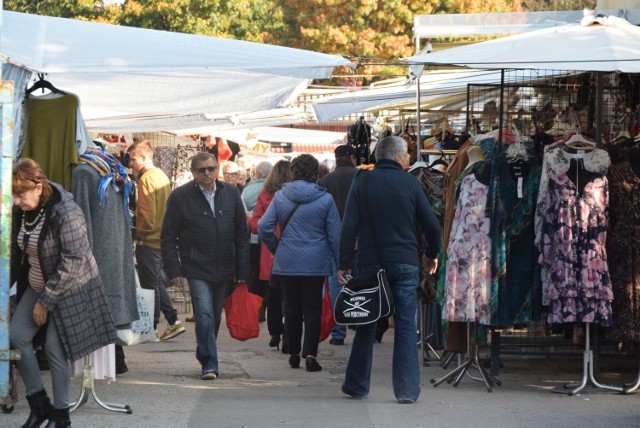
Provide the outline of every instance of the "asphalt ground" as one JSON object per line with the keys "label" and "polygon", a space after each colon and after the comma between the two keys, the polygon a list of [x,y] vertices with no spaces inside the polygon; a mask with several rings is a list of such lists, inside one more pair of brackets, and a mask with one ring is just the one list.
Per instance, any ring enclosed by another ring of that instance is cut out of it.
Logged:
{"label": "asphalt ground", "polygon": [[[439,378],[456,366],[451,365],[446,371],[435,362],[421,369],[422,394],[416,404],[400,404],[395,401],[391,385],[392,328],[386,333],[381,343],[375,346],[372,386],[369,398],[364,400],[351,399],[340,392],[353,335],[350,330],[345,346],[330,345],[327,340],[321,344],[318,359],[323,368],[321,372],[309,373],[303,368],[291,369],[284,354],[268,346],[269,337],[263,322],[259,338],[241,342],[232,339],[223,324],[218,342],[222,375],[215,381],[199,380],[200,369],[195,357],[194,323],[185,323],[188,332],[169,341],[124,348],[129,371],[110,384],[95,384],[95,393],[101,401],[130,405],[133,414],[116,413],[102,409],[92,397],[71,415],[73,427],[117,428],[160,427],[340,427],[576,427],[606,426],[611,427],[640,427],[640,394],[621,395],[588,385],[576,397],[551,391],[562,391],[565,384],[581,380],[583,367],[581,358],[558,358],[503,356],[499,378],[502,384],[489,393],[483,383],[465,376],[457,387],[446,382],[435,388],[429,379]],[[598,382],[620,386],[627,382],[635,382],[638,375],[638,360],[636,356],[602,361]],[[0,427],[20,427],[29,414],[23,384],[18,381],[19,399],[13,404],[13,413],[0,415]],[[81,378],[72,381],[72,399],[78,396],[81,389]],[[48,371],[42,373],[50,391]]]}

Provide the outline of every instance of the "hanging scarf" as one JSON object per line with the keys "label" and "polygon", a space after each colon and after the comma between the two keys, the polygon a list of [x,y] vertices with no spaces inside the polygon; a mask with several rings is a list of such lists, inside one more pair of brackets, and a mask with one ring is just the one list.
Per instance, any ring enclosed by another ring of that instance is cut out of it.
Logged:
{"label": "hanging scarf", "polygon": [[110,154],[99,149],[87,149],[87,151],[79,157],[79,164],[85,163],[91,166],[98,172],[101,177],[98,190],[99,202],[102,206],[106,205],[108,200],[107,188],[112,185],[115,192],[123,192],[124,212],[127,222],[131,227],[131,218],[129,214],[128,205],[129,198],[132,188],[132,184],[125,168],[119,160]]}

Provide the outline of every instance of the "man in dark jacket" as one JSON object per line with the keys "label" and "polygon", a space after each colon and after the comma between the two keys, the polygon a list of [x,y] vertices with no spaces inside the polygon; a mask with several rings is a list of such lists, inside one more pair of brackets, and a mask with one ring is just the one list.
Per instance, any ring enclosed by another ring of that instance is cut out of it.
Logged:
{"label": "man in dark jacket", "polygon": [[[394,393],[399,403],[415,403],[420,393],[420,379],[416,333],[417,288],[419,284],[420,256],[418,250],[418,225],[420,225],[428,244],[423,265],[428,274],[436,271],[440,240],[440,226],[418,181],[403,170],[410,163],[406,140],[392,135],[382,139],[376,147],[375,154],[377,162],[373,170],[359,172],[354,178],[349,195],[341,229],[338,277],[341,284],[347,283],[346,274],[351,272],[354,248],[357,238],[358,242],[357,268],[359,276],[374,275],[381,267],[386,270],[395,302],[395,325],[392,373]],[[365,398],[369,394],[373,347],[377,324],[357,326],[342,391],[354,398]]]}
{"label": "man in dark jacket", "polygon": [[248,277],[249,255],[249,235],[244,207],[239,193],[234,186],[216,180],[218,165],[214,155],[206,152],[195,154],[191,161],[191,171],[195,179],[175,189],[169,197],[161,234],[162,257],[165,271],[175,286],[182,286],[185,278],[189,285],[194,308],[197,344],[196,357],[202,366],[201,380],[215,380],[219,374],[219,368],[216,341],[221,321],[221,314],[225,299],[233,289],[235,283],[245,282]]}
{"label": "man in dark jacket", "polygon": [[[355,148],[349,145],[340,145],[334,150],[336,165],[334,171],[326,175],[319,180],[318,184],[326,189],[333,197],[339,212],[341,220],[343,218],[348,194],[353,178],[359,169],[356,168],[357,158],[357,154]],[[333,345],[343,345],[346,335],[346,326],[336,324],[331,333],[331,338],[329,343]],[[335,307],[335,301],[340,290],[340,285],[337,278],[337,265],[332,275],[328,277],[329,290],[332,303]]]}

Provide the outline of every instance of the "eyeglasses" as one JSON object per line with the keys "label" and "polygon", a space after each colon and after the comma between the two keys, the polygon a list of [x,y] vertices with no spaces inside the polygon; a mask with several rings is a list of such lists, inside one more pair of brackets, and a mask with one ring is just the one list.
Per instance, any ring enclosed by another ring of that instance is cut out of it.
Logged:
{"label": "eyeglasses", "polygon": [[204,174],[206,172],[213,173],[217,170],[217,166],[211,166],[207,167],[199,167],[194,169],[200,174]]}
{"label": "eyeglasses", "polygon": [[222,174],[225,176],[237,176],[238,174],[239,173],[231,172],[226,172]]}

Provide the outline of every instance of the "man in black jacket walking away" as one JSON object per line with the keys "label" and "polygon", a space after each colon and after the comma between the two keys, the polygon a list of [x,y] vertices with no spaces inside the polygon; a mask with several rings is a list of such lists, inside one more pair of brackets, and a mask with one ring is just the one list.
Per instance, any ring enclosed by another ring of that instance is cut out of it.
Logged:
{"label": "man in black jacket walking away", "polygon": [[[358,170],[356,167],[357,159],[356,149],[349,145],[339,145],[334,151],[336,163],[334,171],[326,175],[319,180],[318,184],[326,189],[333,197],[339,212],[341,220],[343,218],[348,195],[353,179]],[[343,345],[346,337],[346,326],[336,324],[331,332],[331,338],[329,343],[333,345]],[[328,277],[329,290],[332,303],[335,307],[335,301],[340,290],[340,286],[337,276],[337,265],[334,269],[334,274]]]}
{"label": "man in black jacket walking away", "polygon": [[[346,275],[351,272],[354,248],[357,238],[358,242],[357,267],[359,276],[373,275],[381,268],[385,268],[391,287],[395,304],[394,319],[395,323],[392,373],[394,394],[399,403],[415,403],[420,393],[420,378],[418,352],[416,345],[416,317],[420,262],[418,228],[419,223],[428,243],[423,262],[425,270],[430,273],[436,272],[440,241],[440,226],[418,181],[402,169],[408,166],[410,157],[407,150],[407,142],[400,137],[390,136],[382,139],[376,147],[375,154],[377,161],[372,171],[361,171],[354,177],[347,203],[341,230],[338,278],[341,284],[347,283]],[[342,389],[344,393],[358,399],[367,397],[370,387],[373,347],[377,327],[375,323],[357,327]]]}
{"label": "man in black jacket walking away", "polygon": [[172,191],[168,201],[161,234],[162,255],[165,271],[175,286],[181,286],[187,279],[193,301],[197,344],[196,357],[202,366],[201,380],[215,380],[219,374],[218,355],[216,341],[221,321],[221,316],[225,298],[230,294],[236,282],[246,282],[248,277],[249,257],[249,235],[245,211],[240,195],[235,186],[216,180],[218,165],[214,155],[203,151],[191,158],[191,171],[195,179]]}

